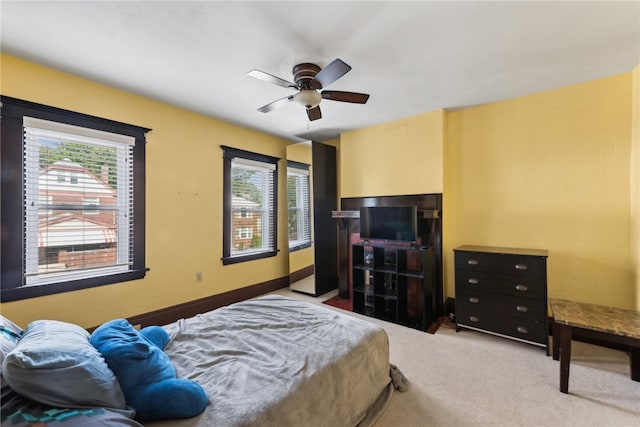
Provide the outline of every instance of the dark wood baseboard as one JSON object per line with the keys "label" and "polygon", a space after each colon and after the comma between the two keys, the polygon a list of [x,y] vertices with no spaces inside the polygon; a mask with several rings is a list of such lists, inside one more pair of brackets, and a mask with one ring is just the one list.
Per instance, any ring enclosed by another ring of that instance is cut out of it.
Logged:
{"label": "dark wood baseboard", "polygon": [[315,268],[313,264],[308,266],[294,272],[289,275],[289,283],[294,283],[305,278],[314,274]]}
{"label": "dark wood baseboard", "polygon": [[178,319],[190,317],[213,310],[217,308],[248,299],[289,286],[289,276],[284,277],[238,289],[172,306],[158,310],[134,316],[127,319],[132,325],[143,327],[151,325],[165,325],[177,321]]}

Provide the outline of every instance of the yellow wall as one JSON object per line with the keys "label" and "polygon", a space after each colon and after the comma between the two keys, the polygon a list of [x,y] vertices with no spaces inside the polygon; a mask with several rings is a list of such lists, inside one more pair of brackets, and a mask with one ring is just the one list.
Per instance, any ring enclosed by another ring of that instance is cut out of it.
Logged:
{"label": "yellow wall", "polygon": [[548,249],[549,296],[629,308],[634,306],[634,267],[630,262],[630,210],[631,72],[608,78],[524,97],[449,113],[447,117],[443,206],[446,294],[452,296],[454,287],[452,249],[462,244]]}
{"label": "yellow wall", "polygon": [[632,266],[634,266],[635,280],[635,309],[640,311],[640,64],[633,72],[632,118],[632,138],[631,161],[631,215],[632,227],[631,238],[632,242],[631,259]]}
{"label": "yellow wall", "polygon": [[296,251],[289,253],[289,272],[292,273],[299,271],[314,264],[314,246],[313,246]]}
{"label": "yellow wall", "polygon": [[629,73],[519,98],[452,112],[438,111],[364,129],[344,133],[341,138],[341,197],[354,197],[443,192],[443,236],[445,295],[454,297],[453,247],[466,244],[548,249],[549,296],[630,308],[637,302],[639,237],[638,232],[638,164],[631,168],[632,130],[632,93],[635,97],[634,136],[635,157],[638,152],[638,73],[634,74]]}
{"label": "yellow wall", "polygon": [[[493,104],[448,113],[440,110],[344,134],[330,143],[339,149],[340,197],[443,193],[443,240],[446,296],[454,296],[452,249],[462,243],[549,249],[549,295],[590,302],[640,308],[640,198],[637,193],[640,186],[640,66],[634,72]],[[90,327],[115,317],[131,316],[288,275],[288,251],[282,250],[277,257],[226,266],[221,266],[222,228],[222,144],[280,157],[278,247],[286,248],[286,146],[289,142],[4,55],[0,56],[1,94],[154,129],[147,137],[147,265],[152,271],[142,280],[2,304],[1,313],[22,325],[35,318],[55,318]],[[203,282],[195,282],[196,272],[203,272]]]}
{"label": "yellow wall", "polygon": [[443,124],[444,110],[436,111],[367,128],[343,133],[340,139],[340,197],[354,197],[443,193]]}
{"label": "yellow wall", "polygon": [[[213,119],[8,56],[1,55],[1,92],[5,95],[154,129],[147,134],[146,205],[146,263],[150,270],[145,279],[85,290],[1,304],[2,314],[25,326],[28,321],[38,318],[52,318],[76,323],[86,327],[95,326],[109,319],[134,315],[282,277],[288,276],[288,260],[286,224],[286,150],[287,141]],[[222,152],[219,145],[227,145],[282,158],[279,167],[278,247],[282,249],[276,257],[225,266],[221,264],[222,248]],[[196,272],[203,273],[203,282],[196,282]]]}

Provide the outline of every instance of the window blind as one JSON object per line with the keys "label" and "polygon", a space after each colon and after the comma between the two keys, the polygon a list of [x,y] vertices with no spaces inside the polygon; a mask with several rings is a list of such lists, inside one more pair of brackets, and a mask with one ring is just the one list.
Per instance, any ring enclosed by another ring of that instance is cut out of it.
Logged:
{"label": "window blind", "polygon": [[24,173],[25,193],[24,238],[25,258],[24,281],[26,285],[38,285],[120,273],[130,269],[133,261],[133,149],[136,141],[133,137],[27,117],[23,118],[24,141]]}
{"label": "window blind", "polygon": [[305,164],[306,168],[288,166],[287,171],[287,189],[288,211],[288,224],[289,250],[295,250],[310,245],[311,241],[310,199],[310,181],[308,166]]}
{"label": "window blind", "polygon": [[274,251],[276,246],[274,239],[275,233],[275,178],[276,168],[275,164],[238,157],[234,157],[231,161],[231,210],[230,257],[241,256],[257,253]]}

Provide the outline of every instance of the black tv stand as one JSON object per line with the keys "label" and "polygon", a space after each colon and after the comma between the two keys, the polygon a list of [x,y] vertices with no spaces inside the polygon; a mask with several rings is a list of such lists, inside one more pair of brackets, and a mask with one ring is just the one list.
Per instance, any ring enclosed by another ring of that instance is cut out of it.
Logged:
{"label": "black tv stand", "polygon": [[352,245],[353,267],[353,311],[362,314],[425,331],[437,317],[437,298],[435,290],[434,252],[432,247],[410,245],[406,242],[373,242],[365,240]]}

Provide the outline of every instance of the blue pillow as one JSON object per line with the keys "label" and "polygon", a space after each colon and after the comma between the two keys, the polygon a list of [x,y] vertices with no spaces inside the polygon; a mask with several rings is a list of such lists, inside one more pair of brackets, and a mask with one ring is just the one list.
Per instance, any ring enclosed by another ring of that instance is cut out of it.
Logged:
{"label": "blue pillow", "polygon": [[[0,316],[0,369],[5,358],[16,346],[22,333],[22,329],[10,320],[1,315]],[[4,387],[4,379],[0,373],[0,386]]]}
{"label": "blue pillow", "polygon": [[91,336],[91,343],[104,357],[107,363],[118,379],[127,403],[136,410],[136,418],[143,420],[185,418],[193,417],[204,411],[208,402],[206,394],[200,385],[191,380],[176,378],[176,371],[169,358],[162,350],[169,340],[168,334],[163,328],[155,326],[145,328],[139,332],[125,319],[116,319],[99,326]]}
{"label": "blue pillow", "polygon": [[7,384],[19,394],[38,402],[58,407],[80,408],[85,407],[108,407],[122,409],[126,407],[124,396],[116,378],[101,355],[89,342],[89,333],[78,325],[52,320],[39,320],[30,323],[23,332],[15,347],[6,356],[2,366],[2,375]]}

